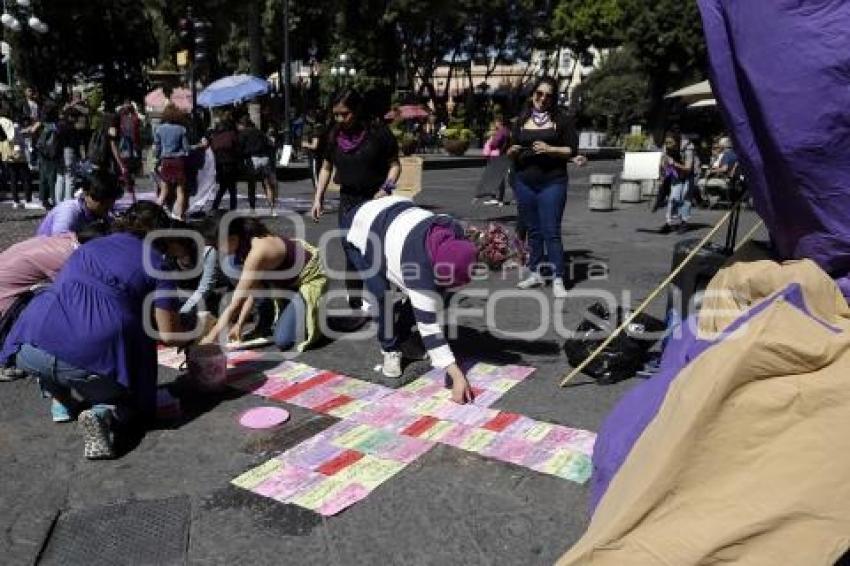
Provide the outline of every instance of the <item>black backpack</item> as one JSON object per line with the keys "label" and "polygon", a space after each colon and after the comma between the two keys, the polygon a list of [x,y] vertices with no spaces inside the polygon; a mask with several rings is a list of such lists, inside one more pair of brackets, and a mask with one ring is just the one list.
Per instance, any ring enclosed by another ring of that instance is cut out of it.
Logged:
{"label": "black backpack", "polygon": [[[650,349],[663,333],[666,324],[645,314],[640,314],[632,322],[629,328],[620,334],[589,364],[585,368],[583,373],[595,379],[599,385],[612,384],[634,376],[646,363]],[[595,351],[600,344],[627,318],[628,314],[622,307],[617,307],[616,313],[612,313],[604,303],[596,302],[587,308],[587,314],[579,324],[574,332],[573,337],[565,342],[564,347],[568,362],[575,368]]]}
{"label": "black backpack", "polygon": [[58,130],[55,124],[46,124],[36,143],[36,150],[41,157],[50,161],[56,160],[59,156]]}
{"label": "black backpack", "polygon": [[94,165],[103,169],[108,163],[109,153],[109,139],[107,127],[100,127],[92,134],[87,151],[87,160]]}

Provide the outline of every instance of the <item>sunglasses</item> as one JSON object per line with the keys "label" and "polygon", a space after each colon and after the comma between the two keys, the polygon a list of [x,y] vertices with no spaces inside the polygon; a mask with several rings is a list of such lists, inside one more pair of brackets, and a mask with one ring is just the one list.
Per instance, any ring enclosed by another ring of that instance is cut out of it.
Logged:
{"label": "sunglasses", "polygon": [[549,92],[539,91],[539,90],[534,93],[535,98],[548,99],[549,99],[553,98],[553,94]]}

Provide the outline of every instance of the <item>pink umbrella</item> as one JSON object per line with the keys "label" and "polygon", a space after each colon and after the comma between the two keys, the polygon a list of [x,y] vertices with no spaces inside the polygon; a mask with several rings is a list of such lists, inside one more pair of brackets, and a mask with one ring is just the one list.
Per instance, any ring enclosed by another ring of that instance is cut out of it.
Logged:
{"label": "pink umbrella", "polygon": [[431,114],[425,109],[418,105],[402,105],[386,114],[385,119],[393,119],[397,117],[403,120],[416,119],[422,119],[427,117]]}
{"label": "pink umbrella", "polygon": [[148,111],[161,112],[169,102],[174,103],[181,111],[188,112],[192,110],[191,90],[184,88],[177,88],[173,89],[170,99],[165,96],[162,88],[159,88],[145,95],[145,106]]}

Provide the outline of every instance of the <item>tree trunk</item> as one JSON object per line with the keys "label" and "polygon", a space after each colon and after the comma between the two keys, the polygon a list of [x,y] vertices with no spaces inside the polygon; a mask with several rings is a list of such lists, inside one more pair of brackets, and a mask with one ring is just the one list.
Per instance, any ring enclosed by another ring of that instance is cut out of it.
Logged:
{"label": "tree trunk", "polygon": [[649,130],[657,146],[661,146],[663,142],[663,138],[667,125],[666,123],[668,111],[667,102],[664,97],[668,87],[668,82],[657,73],[652,73],[650,80],[650,100],[649,109],[647,115],[647,122]]}

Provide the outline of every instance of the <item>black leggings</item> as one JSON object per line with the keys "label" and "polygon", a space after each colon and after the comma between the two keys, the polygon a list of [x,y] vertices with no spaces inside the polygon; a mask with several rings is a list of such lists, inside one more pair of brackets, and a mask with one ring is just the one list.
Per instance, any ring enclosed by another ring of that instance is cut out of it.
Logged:
{"label": "black leggings", "polygon": [[6,180],[11,196],[13,202],[20,202],[20,190],[23,189],[26,202],[32,201],[32,182],[30,170],[26,163],[6,163],[5,168]]}
{"label": "black leggings", "polygon": [[[362,293],[364,285],[358,269],[351,259],[351,254],[360,252],[343,238],[342,245],[345,256],[345,284],[349,299],[349,303],[352,308],[359,308],[362,304]],[[350,226],[355,209],[362,204],[371,200],[371,196],[367,195],[351,194],[340,191],[340,203],[338,213],[338,224],[340,228],[346,229]]]}
{"label": "black leggings", "polygon": [[235,210],[237,207],[237,185],[238,177],[236,167],[224,164],[217,164],[217,170],[216,179],[219,185],[217,193],[212,204],[212,209],[218,209],[226,190],[229,194],[230,206],[230,210]]}

